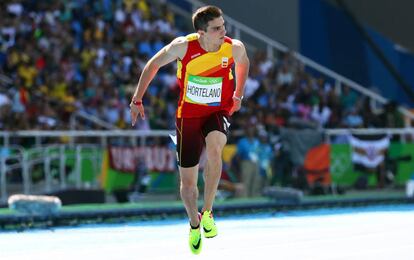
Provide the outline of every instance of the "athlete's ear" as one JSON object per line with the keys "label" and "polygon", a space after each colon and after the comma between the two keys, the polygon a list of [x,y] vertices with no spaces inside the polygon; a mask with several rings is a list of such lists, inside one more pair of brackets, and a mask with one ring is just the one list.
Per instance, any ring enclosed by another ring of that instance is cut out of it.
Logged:
{"label": "athlete's ear", "polygon": [[202,36],[207,32],[203,30],[202,30],[198,30],[197,33],[201,36]]}

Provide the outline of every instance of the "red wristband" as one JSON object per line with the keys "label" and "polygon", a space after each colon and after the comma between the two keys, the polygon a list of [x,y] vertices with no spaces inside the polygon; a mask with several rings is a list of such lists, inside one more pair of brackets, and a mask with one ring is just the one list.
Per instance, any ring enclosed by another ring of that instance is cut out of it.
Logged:
{"label": "red wristband", "polygon": [[137,106],[143,105],[142,104],[142,100],[133,100],[132,103],[133,104]]}

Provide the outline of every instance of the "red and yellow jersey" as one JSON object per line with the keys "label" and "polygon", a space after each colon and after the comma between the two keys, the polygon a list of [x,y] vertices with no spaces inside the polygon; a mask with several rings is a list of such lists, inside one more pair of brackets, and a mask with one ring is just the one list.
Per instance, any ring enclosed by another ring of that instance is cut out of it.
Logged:
{"label": "red and yellow jersey", "polygon": [[208,52],[203,49],[198,41],[199,35],[195,33],[186,36],[188,43],[187,51],[182,59],[177,61],[177,77],[180,88],[180,96],[176,116],[180,118],[203,117],[218,111],[225,111],[229,112],[233,104],[234,81],[232,73],[232,67],[234,63],[232,52],[232,39],[226,36],[224,42],[217,52]]}

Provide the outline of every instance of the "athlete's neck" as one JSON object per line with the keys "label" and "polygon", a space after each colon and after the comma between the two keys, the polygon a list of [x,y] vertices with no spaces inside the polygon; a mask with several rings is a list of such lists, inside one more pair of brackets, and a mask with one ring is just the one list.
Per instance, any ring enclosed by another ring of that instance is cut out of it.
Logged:
{"label": "athlete's neck", "polygon": [[208,52],[216,52],[220,49],[221,45],[222,44],[215,44],[208,41],[202,36],[200,36],[199,41],[200,44],[202,48]]}

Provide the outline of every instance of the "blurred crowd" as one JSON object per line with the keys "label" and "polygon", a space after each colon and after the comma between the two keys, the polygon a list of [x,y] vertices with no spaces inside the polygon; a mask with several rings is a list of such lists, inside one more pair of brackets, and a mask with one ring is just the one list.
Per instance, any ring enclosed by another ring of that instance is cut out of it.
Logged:
{"label": "blurred crowd", "polygon": [[[89,0],[53,1],[17,0],[19,1],[1,1],[0,6],[0,73],[13,81],[8,84],[2,84],[0,95],[1,119],[0,129],[5,130],[30,129],[67,129],[70,116],[77,111],[82,111],[122,128],[130,128],[129,101],[139,75],[146,61],[174,37],[181,34],[175,27],[176,18],[165,4],[149,2],[144,0],[111,0],[93,1]],[[160,72],[158,79],[150,88],[148,98],[154,110],[151,114],[158,114],[159,119],[166,118],[166,106],[172,102],[169,91],[174,85],[172,66]],[[171,128],[173,123],[151,118],[151,125],[139,126],[151,128]]]}
{"label": "blurred crowd", "polygon": [[[0,130],[44,129],[68,129],[71,116],[78,110],[101,119],[122,129],[130,129],[129,102],[141,71],[147,60],[175,37],[192,31],[188,19],[174,14],[163,1],[135,0],[62,0],[52,1],[17,0],[0,2],[0,74],[12,80],[9,84],[2,84],[0,90]],[[308,73],[302,64],[289,53],[281,53],[274,59],[269,59],[263,50],[250,55],[251,63],[250,75],[247,81],[244,103],[241,111],[233,119],[232,129],[243,129],[247,126],[254,125],[270,133],[275,133],[279,127],[297,125],[319,128],[357,127],[400,127],[404,124],[393,103],[380,115],[371,109],[371,103],[346,86],[334,87],[331,81]],[[150,86],[144,99],[148,120],[139,120],[136,129],[174,129],[174,115],[179,91],[175,76],[175,63],[161,69]],[[87,123],[76,127],[88,128]]]}

